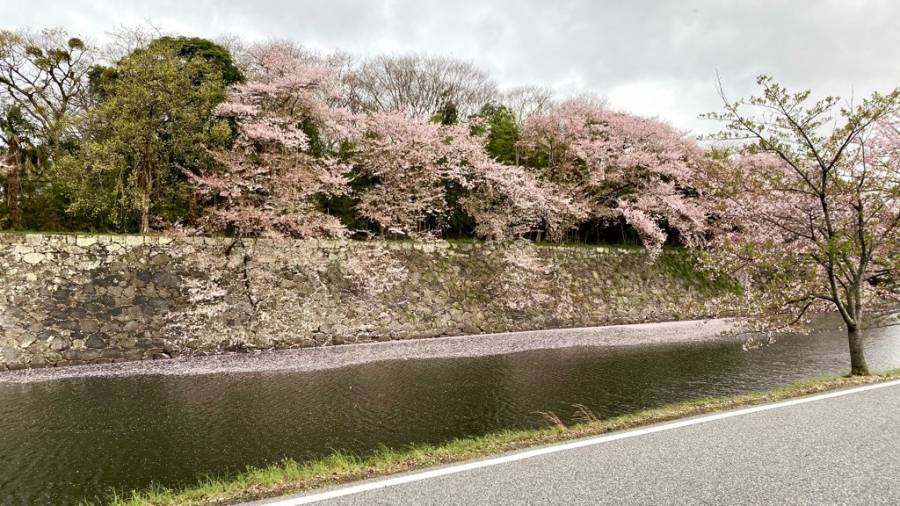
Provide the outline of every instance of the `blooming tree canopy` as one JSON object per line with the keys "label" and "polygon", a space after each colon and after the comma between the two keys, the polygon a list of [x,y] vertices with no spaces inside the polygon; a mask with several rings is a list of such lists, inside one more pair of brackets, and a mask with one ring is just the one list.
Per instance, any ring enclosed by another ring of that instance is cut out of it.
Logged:
{"label": "blooming tree canopy", "polygon": [[368,114],[365,123],[365,133],[355,147],[354,161],[361,176],[370,178],[375,184],[360,195],[359,211],[366,217],[379,225],[383,232],[412,236],[435,235],[441,230],[452,210],[449,193],[452,187],[464,190],[470,187],[469,174],[473,168],[488,161],[480,144],[470,136],[467,127],[460,125],[444,125],[398,112]]}
{"label": "blooming tree canopy", "polygon": [[646,246],[653,249],[660,247],[667,237],[666,228],[677,230],[686,243],[694,243],[704,228],[705,216],[704,209],[693,201],[689,184],[703,155],[703,151],[698,144],[663,122],[609,110],[595,100],[582,98],[566,101],[547,111],[530,116],[524,126],[521,139],[527,161],[538,168],[542,177],[563,189],[574,200],[585,204],[590,218],[622,217],[635,229]]}
{"label": "blooming tree canopy", "polygon": [[453,212],[462,212],[474,219],[476,235],[491,239],[509,239],[521,237],[539,228],[547,231],[553,239],[561,238],[562,234],[585,216],[584,207],[562,192],[552,183],[543,181],[523,167],[502,164],[490,158],[484,147],[484,139],[472,134],[471,124],[445,125],[401,113],[376,113],[367,116],[365,133],[355,146],[353,159],[359,176],[368,178],[375,183],[361,193],[358,208],[363,215],[378,224],[385,233],[412,236],[440,235]]}
{"label": "blooming tree canopy", "polygon": [[495,240],[509,240],[523,237],[537,230],[546,231],[550,240],[560,240],[565,232],[587,216],[585,206],[569,197],[552,183],[543,181],[525,167],[488,162],[478,166],[470,176],[471,191],[461,200],[462,207],[476,222],[476,235]]}
{"label": "blooming tree canopy", "polygon": [[340,195],[348,191],[347,174],[351,167],[341,156],[341,145],[356,135],[356,118],[346,110],[328,105],[337,90],[337,82],[333,67],[305,59],[277,44],[252,46],[248,51],[252,57],[249,79],[230,88],[226,100],[217,108],[220,115],[232,119],[238,130],[233,149],[220,154],[221,170],[192,176],[200,194],[215,203],[206,218],[206,224],[213,229],[233,231],[240,234],[286,235],[295,237],[342,236],[346,231],[337,219],[322,212],[316,204],[316,197]]}

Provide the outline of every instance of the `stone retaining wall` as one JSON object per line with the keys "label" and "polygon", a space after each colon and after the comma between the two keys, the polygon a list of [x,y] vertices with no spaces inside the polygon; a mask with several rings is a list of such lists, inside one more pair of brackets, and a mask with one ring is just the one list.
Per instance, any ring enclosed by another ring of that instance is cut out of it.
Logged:
{"label": "stone retaining wall", "polygon": [[265,240],[123,236],[15,235],[0,235],[0,369],[82,364],[263,348],[314,346],[377,340],[680,319],[730,315],[737,299],[726,286],[693,271],[686,253],[669,251],[653,259],[642,251],[587,247],[545,247],[525,243],[493,244]]}

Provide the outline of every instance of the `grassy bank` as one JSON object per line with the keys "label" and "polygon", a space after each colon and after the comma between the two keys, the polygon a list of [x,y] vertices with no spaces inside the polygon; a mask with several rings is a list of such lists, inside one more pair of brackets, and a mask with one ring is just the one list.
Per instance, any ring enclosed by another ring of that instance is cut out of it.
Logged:
{"label": "grassy bank", "polygon": [[402,450],[384,449],[366,458],[337,453],[318,461],[302,464],[289,460],[261,469],[252,468],[234,477],[210,478],[194,486],[176,490],[160,487],[109,498],[101,503],[117,506],[160,505],[221,505],[303,491],[320,487],[386,475],[491,455],[517,449],[546,444],[744,406],[767,403],[825,391],[900,378],[900,369],[867,377],[822,377],[763,392],[729,397],[713,398],[677,403],[600,421],[586,412],[584,422],[569,426],[560,423],[539,429],[507,431],[471,438],[461,439],[440,445],[418,445]]}

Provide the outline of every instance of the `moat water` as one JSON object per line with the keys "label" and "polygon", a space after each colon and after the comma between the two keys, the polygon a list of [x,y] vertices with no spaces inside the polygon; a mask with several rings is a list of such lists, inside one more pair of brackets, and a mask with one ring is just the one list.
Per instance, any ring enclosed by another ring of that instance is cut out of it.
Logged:
{"label": "moat water", "polygon": [[[69,504],[155,484],[174,486],[194,483],[205,475],[226,475],[288,458],[301,461],[324,456],[337,449],[364,455],[381,446],[401,448],[412,443],[434,443],[506,429],[546,425],[541,412],[553,412],[566,421],[576,416],[575,404],[582,404],[602,418],[678,401],[764,390],[812,376],[847,373],[849,361],[844,331],[834,327],[805,336],[781,336],[774,344],[745,352],[734,340],[677,346],[580,348],[534,351],[487,357],[390,361],[308,373],[268,373],[68,379],[28,384],[0,384],[0,504]],[[900,368],[900,326],[867,332],[866,349],[872,369]]]}

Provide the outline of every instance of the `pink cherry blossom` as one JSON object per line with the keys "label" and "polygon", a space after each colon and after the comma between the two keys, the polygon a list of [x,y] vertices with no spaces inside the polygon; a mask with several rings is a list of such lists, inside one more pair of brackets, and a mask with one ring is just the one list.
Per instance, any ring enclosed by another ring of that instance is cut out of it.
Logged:
{"label": "pink cherry blossom", "polygon": [[689,183],[696,173],[704,155],[703,149],[695,142],[663,122],[609,110],[597,101],[581,98],[564,102],[551,109],[530,116],[523,129],[521,143],[526,158],[537,161],[544,157],[546,162],[538,169],[542,178],[560,187],[569,198],[586,206],[587,218],[622,217],[636,230],[646,246],[656,249],[666,240],[665,226],[677,230],[683,241],[694,244],[705,226],[705,211],[690,198]]}
{"label": "pink cherry blossom", "polygon": [[[340,145],[355,135],[357,118],[344,109],[331,106],[328,101],[338,87],[335,72],[326,65],[302,60],[278,44],[253,46],[248,50],[252,63],[248,81],[229,88],[226,101],[218,107],[217,113],[233,120],[237,126],[237,136],[233,149],[218,154],[221,167],[218,171],[191,176],[199,194],[212,204],[204,220],[206,228],[252,235],[285,235],[297,237],[340,236],[347,232],[337,219],[320,212],[316,198],[345,194],[348,190],[347,174],[352,167],[335,154]],[[323,153],[310,153],[310,137],[303,125],[314,125],[318,136],[317,142],[325,148]]]}

